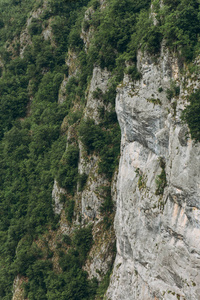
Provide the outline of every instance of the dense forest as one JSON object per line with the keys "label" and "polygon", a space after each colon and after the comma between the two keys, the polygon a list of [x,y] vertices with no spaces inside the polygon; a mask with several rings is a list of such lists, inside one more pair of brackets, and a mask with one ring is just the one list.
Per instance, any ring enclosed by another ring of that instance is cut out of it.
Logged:
{"label": "dense forest", "polygon": [[[32,300],[55,299],[65,300],[102,299],[109,282],[109,272],[100,284],[95,277],[89,281],[87,272],[82,269],[92,244],[92,225],[78,226],[71,237],[64,235],[57,245],[57,249],[61,271],[57,272],[53,267],[52,258],[55,254],[49,248],[47,242],[44,247],[39,247],[39,240],[45,241],[45,236],[59,229],[59,216],[54,214],[52,202],[52,190],[55,177],[61,187],[68,191],[69,197],[66,207],[66,216],[69,224],[73,222],[74,198],[77,188],[82,189],[87,178],[85,174],[78,174],[79,147],[73,140],[66,150],[66,130],[61,126],[64,118],[68,117],[68,126],[75,124],[78,136],[88,153],[99,153],[99,173],[104,174],[110,182],[118,165],[120,146],[120,131],[115,112],[115,103],[116,87],[122,80],[125,73],[129,74],[133,81],[141,78],[136,66],[138,48],[152,55],[156,61],[159,56],[162,43],[179,56],[183,64],[191,65],[191,72],[197,71],[191,63],[199,55],[200,43],[200,21],[199,0],[163,0],[161,6],[159,0],[108,0],[103,8],[99,0],[46,0],[0,0],[0,7],[0,179],[0,299],[11,300],[14,279],[19,274],[25,278],[24,284],[25,298]],[[108,91],[103,94],[100,90],[95,91],[94,98],[100,98],[113,108],[108,112],[101,110],[102,121],[97,125],[92,119],[83,119],[83,111],[86,104],[86,92],[91,79],[94,66],[105,68],[113,75]],[[200,113],[199,90],[190,97],[190,104],[184,111],[183,120],[188,123],[192,137],[200,141],[200,126],[199,117]],[[66,100],[62,103],[58,103],[59,89],[64,77],[68,77],[69,71],[66,61],[69,50],[76,53],[80,71],[69,79],[66,86]],[[109,215],[113,208],[109,190],[106,190],[106,197],[101,209],[107,227],[109,225]],[[92,28],[93,34],[87,52],[80,31],[88,32]],[[51,27],[51,38],[44,39],[44,29]],[[25,31],[29,41],[22,46],[22,36]],[[92,8],[92,12],[88,18],[84,18],[87,8]],[[33,17],[33,11],[41,11],[37,16]],[[74,112],[73,108],[77,102],[79,109]],[[65,246],[66,252],[61,249],[60,242]]]}

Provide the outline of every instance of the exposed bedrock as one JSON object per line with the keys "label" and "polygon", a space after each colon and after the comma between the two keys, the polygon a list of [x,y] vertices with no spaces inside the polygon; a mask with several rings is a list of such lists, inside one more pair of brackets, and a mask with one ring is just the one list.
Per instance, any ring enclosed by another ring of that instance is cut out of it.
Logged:
{"label": "exposed bedrock", "polygon": [[[161,57],[156,63],[146,56],[138,55],[138,68],[142,75],[142,80],[133,84],[127,74],[118,90],[116,101],[116,109],[122,133],[121,152],[117,188],[117,210],[115,220],[115,228],[117,239],[117,255],[109,289],[107,293],[107,299],[135,299],[139,300],[158,299],[179,299],[196,300],[200,299],[200,163],[200,146],[186,137],[187,131],[187,126],[181,122],[180,116],[186,102],[188,85],[187,78],[181,77],[177,59],[163,50]],[[169,101],[166,96],[166,91],[173,83],[180,86],[180,94]],[[199,86],[198,80],[193,86]],[[186,83],[183,88],[183,78]]]}

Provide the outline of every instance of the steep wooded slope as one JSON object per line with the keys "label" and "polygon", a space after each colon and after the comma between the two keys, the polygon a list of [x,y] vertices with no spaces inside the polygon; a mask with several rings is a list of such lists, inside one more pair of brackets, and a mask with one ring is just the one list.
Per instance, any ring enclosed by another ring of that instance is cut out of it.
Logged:
{"label": "steep wooded slope", "polygon": [[[116,253],[115,242],[117,238],[117,256],[110,286],[106,298],[115,299],[198,299],[198,268],[199,246],[198,233],[199,191],[198,187],[199,173],[198,155],[199,139],[199,80],[198,76],[199,34],[199,2],[194,0],[161,1],[120,1],[116,0],[100,1],[15,1],[5,0],[0,3],[1,20],[0,25],[0,95],[1,105],[0,110],[1,218],[0,229],[1,239],[0,299],[102,299],[107,288]],[[114,215],[116,238],[113,228]]]}

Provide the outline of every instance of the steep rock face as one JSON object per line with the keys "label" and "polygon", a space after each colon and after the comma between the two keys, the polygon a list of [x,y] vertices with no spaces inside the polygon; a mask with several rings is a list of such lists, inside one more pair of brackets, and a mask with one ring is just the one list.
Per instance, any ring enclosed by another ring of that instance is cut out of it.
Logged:
{"label": "steep rock face", "polygon": [[[80,154],[79,169],[79,173],[82,174],[84,173],[88,175],[88,178],[86,186],[81,196],[82,210],[82,215],[86,218],[100,218],[100,207],[102,203],[102,199],[98,190],[102,186],[108,185],[108,182],[105,176],[98,174],[98,165],[99,157],[93,153],[88,160],[88,157],[81,142],[79,142]],[[104,92],[107,90],[107,86],[109,77],[109,73],[105,70],[104,72],[99,68],[94,68],[93,73],[92,79],[90,85],[87,98],[87,102],[84,113],[84,117],[85,119],[89,118],[94,120],[97,124],[100,121],[99,116],[99,108],[103,106],[102,101],[93,97],[93,92],[98,88]]]}
{"label": "steep rock face", "polygon": [[[197,80],[192,82],[186,77],[181,77],[179,70],[179,61],[162,49],[162,56],[156,64],[148,55],[138,55],[138,68],[142,75],[142,79],[136,83],[131,82],[129,77],[125,76],[123,83],[118,89],[116,101],[116,109],[122,133],[121,152],[117,188],[117,210],[115,218],[115,227],[117,239],[117,255],[109,289],[107,293],[107,299],[139,299],[143,300],[152,299],[188,299],[195,300],[200,299],[200,277],[199,273],[200,261],[200,204],[199,200],[200,194],[200,167],[199,163],[200,153],[200,146],[191,140],[186,138],[187,126],[181,123],[180,117],[188,93],[192,92],[199,84]],[[172,97],[171,101],[166,98],[166,89],[171,87],[173,83],[180,86],[180,94]]]}
{"label": "steep rock face", "polygon": [[[76,124],[74,124],[70,126],[69,125],[66,133],[68,142],[72,140],[78,141],[79,147],[79,154],[78,173],[81,175],[85,174],[87,178],[84,188],[80,189],[79,183],[77,187],[77,192],[74,197],[75,203],[75,209],[73,215],[73,223],[69,224],[66,220],[64,206],[61,200],[63,195],[67,195],[67,190],[61,188],[55,179],[52,194],[54,208],[54,212],[61,215],[60,228],[61,233],[72,234],[76,227],[82,225],[93,224],[93,228],[92,232],[93,236],[93,245],[90,250],[88,258],[83,268],[88,272],[89,278],[95,277],[100,281],[110,269],[113,263],[115,253],[114,249],[115,241],[115,236],[113,226],[112,224],[109,229],[105,229],[105,226],[101,212],[101,206],[104,201],[104,188],[110,186],[110,183],[104,174],[99,174],[98,170],[99,156],[95,153],[91,153],[88,155],[87,151],[81,141],[78,139],[76,129]],[[83,114],[83,119],[93,119],[97,125],[101,120],[99,114],[99,109],[103,107],[105,110],[109,110],[109,105],[106,106],[101,99],[94,99],[93,92],[99,89],[104,93],[107,91],[110,77],[110,73],[106,70],[102,70],[98,67],[94,67],[93,73],[86,97],[87,97],[87,102]],[[58,101],[59,103],[63,102],[61,98],[66,99],[66,95],[62,91],[62,88],[64,92],[66,84],[70,78],[78,73],[78,66],[77,57],[75,53],[69,51],[68,56],[67,64],[69,68],[69,76],[64,79],[61,85]],[[113,202],[116,202],[116,176],[115,174],[112,185],[111,191]],[[74,104],[74,111],[78,109]],[[113,223],[114,213],[112,215],[112,223]],[[74,131],[76,132],[74,136]]]}
{"label": "steep rock face", "polygon": [[[89,254],[90,259],[88,259],[84,268],[88,273],[90,278],[95,277],[101,280],[108,271],[113,262],[114,256],[113,247],[115,243],[115,236],[113,226],[111,226],[109,230],[105,230],[103,223],[103,217],[100,212],[100,208],[104,200],[103,187],[108,187],[110,183],[104,174],[99,174],[98,169],[98,163],[100,158],[94,153],[88,156],[87,152],[81,142],[79,140],[79,148],[80,152],[79,163],[79,173],[88,175],[87,181],[83,191],[80,193],[81,203],[81,207],[82,223],[87,222],[92,220],[94,222],[93,233],[94,244]],[[110,74],[107,70],[102,70],[98,67],[94,67],[93,74],[90,84],[87,97],[87,103],[84,112],[84,119],[93,119],[97,125],[101,121],[99,115],[99,109],[103,107],[108,110],[110,107],[106,107],[101,99],[94,99],[93,92],[99,89],[104,93],[107,91],[109,82]],[[113,179],[112,188],[112,198],[115,203],[115,187],[116,181]]]}
{"label": "steep rock face", "polygon": [[58,182],[55,180],[54,179],[54,184],[52,192],[52,196],[54,207],[54,211],[56,214],[60,214],[63,208],[63,203],[60,202],[60,199],[61,195],[66,193],[66,192],[63,188],[59,187]]}
{"label": "steep rock face", "polygon": [[91,118],[98,124],[101,120],[99,116],[99,109],[103,107],[106,109],[104,110],[109,110],[109,105],[107,106],[104,104],[103,100],[99,99],[92,94],[97,90],[101,90],[101,92],[105,93],[108,89],[109,84],[109,80],[111,76],[109,72],[105,69],[106,70],[102,70],[98,67],[94,67],[93,72],[92,80],[91,81],[87,99],[87,102],[85,110],[85,118]]}
{"label": "steep rock face", "polygon": [[93,12],[94,14],[94,10],[91,6],[90,9],[89,7],[85,13],[84,19],[83,21],[85,25],[85,28],[84,26],[82,27],[81,38],[83,39],[85,46],[85,50],[87,51],[89,47],[90,43],[94,33],[94,29],[90,26],[89,27],[89,22],[91,19]]}

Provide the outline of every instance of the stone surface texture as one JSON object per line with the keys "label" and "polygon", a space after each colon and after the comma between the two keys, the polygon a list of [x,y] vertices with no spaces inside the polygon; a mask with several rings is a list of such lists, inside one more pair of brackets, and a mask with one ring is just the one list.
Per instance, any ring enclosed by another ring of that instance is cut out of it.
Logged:
{"label": "stone surface texture", "polygon": [[66,190],[60,187],[59,186],[57,181],[55,180],[54,179],[54,184],[52,192],[52,197],[54,209],[55,214],[60,214],[63,208],[63,204],[60,200],[61,196],[66,194]]}
{"label": "stone surface texture", "polygon": [[[112,225],[109,230],[105,230],[103,222],[103,217],[100,212],[100,208],[104,200],[104,195],[102,191],[102,187],[109,186],[110,184],[106,177],[98,172],[98,167],[99,157],[94,153],[88,156],[88,154],[80,140],[79,142],[79,149],[80,153],[79,160],[79,174],[87,174],[88,176],[86,184],[83,191],[78,193],[77,197],[80,197],[80,207],[82,218],[82,223],[93,222],[93,238],[94,242],[89,254],[89,258],[86,262],[84,269],[88,272],[90,278],[95,277],[101,280],[108,271],[113,262],[114,256],[113,248],[115,243],[115,235],[113,227]],[[98,67],[94,67],[93,74],[87,94],[87,103],[84,112],[84,119],[93,119],[97,125],[101,121],[99,115],[99,108],[103,107],[107,110],[109,110],[109,106],[105,106],[101,99],[94,99],[93,93],[98,87],[104,93],[106,92],[109,86],[110,73],[106,70],[102,70]],[[116,175],[113,181],[111,190],[113,201],[116,201]]]}
{"label": "stone surface texture", "polygon": [[[122,134],[121,143],[121,154],[117,184],[117,207],[115,219],[115,228],[117,240],[117,254],[109,288],[106,295],[106,299],[116,300],[143,300],[158,299],[173,300],[177,299],[194,300],[200,299],[200,165],[200,143],[195,144],[191,139],[186,137],[187,127],[181,121],[181,113],[187,102],[187,95],[199,87],[199,77],[191,79],[186,75],[180,75],[180,62],[163,47],[160,58],[156,62],[146,55],[138,54],[138,68],[143,76],[139,82],[133,82],[126,74],[123,83],[119,86],[116,101],[116,110]],[[167,182],[163,194],[156,193],[159,183],[159,176],[162,171],[160,164],[161,157],[165,164],[165,170]],[[170,100],[166,96],[166,92],[174,83],[180,87],[180,94]],[[155,104],[152,99],[159,99],[162,104]]]}
{"label": "stone surface texture", "polygon": [[[103,186],[109,185],[108,181],[104,175],[98,173],[98,165],[99,157],[95,153],[89,156],[87,154],[81,142],[79,142],[80,155],[79,164],[79,173],[82,174],[84,173],[88,175],[88,179],[85,188],[81,195],[82,210],[82,214],[86,219],[89,218],[95,219],[96,218],[100,219],[100,207],[102,203],[103,199],[99,190]],[[103,105],[106,110],[107,108],[103,103],[102,99],[96,99],[93,97],[93,93],[97,88],[101,89],[104,94],[108,87],[109,77],[110,79],[110,73],[106,70],[102,70],[96,66],[93,71],[93,75],[91,81],[87,97],[87,102],[84,113],[84,118],[87,119],[89,118],[94,120],[97,125],[100,121],[99,114],[99,110]]]}
{"label": "stone surface texture", "polygon": [[20,277],[18,274],[15,279],[13,285],[13,295],[12,300],[25,300],[24,295],[23,284],[28,281],[27,280],[25,277]]}
{"label": "stone surface texture", "polygon": [[106,70],[108,69],[101,70],[100,67],[94,67],[93,72],[93,74],[88,93],[87,98],[87,102],[85,110],[85,118],[93,118],[96,124],[103,120],[100,119],[99,112],[100,108],[104,107],[105,110],[109,111],[110,107],[110,105],[105,105],[102,99],[99,99],[95,98],[93,93],[98,90],[101,90],[103,94],[104,93],[108,90],[109,86],[109,80],[111,76],[110,72]]}

